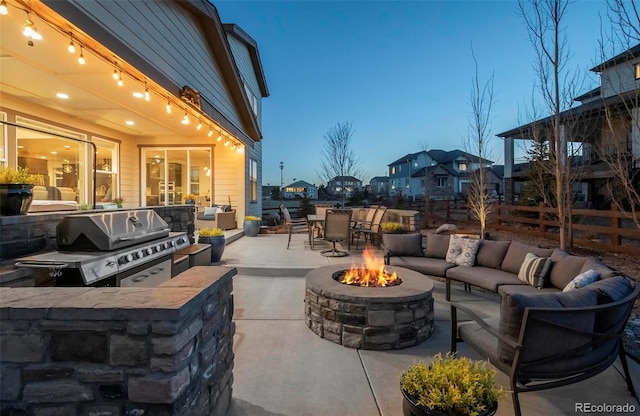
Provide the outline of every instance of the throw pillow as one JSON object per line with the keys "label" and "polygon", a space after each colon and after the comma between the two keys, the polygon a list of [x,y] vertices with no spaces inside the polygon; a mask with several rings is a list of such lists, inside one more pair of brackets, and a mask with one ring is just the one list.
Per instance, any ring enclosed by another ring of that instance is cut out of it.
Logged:
{"label": "throw pillow", "polygon": [[445,260],[450,263],[453,263],[460,266],[471,267],[475,264],[475,257],[480,243],[479,239],[464,238],[456,235],[451,235],[450,239],[449,248]]}
{"label": "throw pillow", "polygon": [[204,211],[204,215],[207,216],[215,216],[216,212],[216,207],[205,207]]}
{"label": "throw pillow", "polygon": [[543,288],[548,280],[549,276],[549,271],[551,267],[551,259],[547,257],[539,257],[532,253],[527,253],[518,274],[518,279],[522,281],[538,288]]}
{"label": "throw pillow", "polygon": [[225,212],[223,207],[218,206],[217,208],[216,206],[216,213],[223,213]]}
{"label": "throw pillow", "polygon": [[442,259],[445,259],[447,254],[449,243],[450,245],[450,235],[441,235],[430,233],[427,235],[426,248],[426,257]]}
{"label": "throw pillow", "polygon": [[567,292],[575,290],[585,286],[598,280],[599,276],[598,271],[597,273],[594,269],[590,269],[581,273],[575,277],[567,284],[563,290],[563,292]]}

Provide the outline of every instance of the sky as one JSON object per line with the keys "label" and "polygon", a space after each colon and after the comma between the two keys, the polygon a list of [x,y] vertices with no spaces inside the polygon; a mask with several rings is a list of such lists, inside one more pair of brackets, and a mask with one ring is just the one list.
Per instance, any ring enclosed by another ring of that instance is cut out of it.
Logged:
{"label": "sky", "polygon": [[[463,150],[471,113],[469,103],[474,70],[472,47],[477,60],[479,81],[483,83],[494,76],[494,100],[491,115],[491,136],[518,126],[526,118],[525,111],[534,93],[534,52],[515,1],[213,1],[223,23],[236,23],[256,40],[270,96],[263,99],[262,123],[263,147],[262,184],[279,186],[282,180],[285,186],[299,179],[320,186],[321,151],[326,133],[339,122],[351,122],[353,129],[352,148],[358,157],[362,174],[358,177],[366,184],[373,176],[387,176],[389,164],[407,154],[427,149]],[[564,28],[571,53],[570,66],[586,76],[583,93],[597,86],[597,75],[588,71],[598,63],[601,20],[606,20],[606,4],[603,0],[593,1],[578,0],[569,5]],[[503,141],[495,136],[489,145],[494,162],[503,164]]]}

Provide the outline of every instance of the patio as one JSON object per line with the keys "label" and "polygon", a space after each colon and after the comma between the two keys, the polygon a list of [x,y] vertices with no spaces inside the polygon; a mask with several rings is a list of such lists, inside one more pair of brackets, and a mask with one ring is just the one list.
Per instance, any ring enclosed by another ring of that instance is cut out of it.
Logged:
{"label": "patio", "polygon": [[[402,397],[399,387],[399,377],[402,371],[415,361],[428,360],[436,353],[449,351],[449,308],[444,298],[444,283],[434,281],[435,316],[434,331],[430,338],[415,347],[391,351],[375,351],[346,348],[319,337],[306,327],[303,306],[306,272],[325,265],[360,263],[361,251],[352,249],[350,256],[338,258],[322,257],[318,245],[312,252],[304,235],[293,235],[290,250],[286,249],[288,235],[279,234],[261,234],[254,238],[243,237],[226,246],[221,265],[238,268],[238,274],[234,278],[234,318],[236,329],[234,344],[235,359],[233,393],[229,416],[320,415],[378,415],[391,416],[402,415]],[[576,414],[576,403],[588,403],[592,405],[633,404],[637,412],[640,404],[628,393],[619,362],[602,373],[581,383],[540,392],[523,393],[520,397],[523,415],[549,414],[558,415]],[[480,307],[487,316],[498,313],[498,306],[493,295],[466,294],[457,286],[453,292],[456,300],[467,299]],[[511,395],[500,400],[497,415],[513,415]],[[640,386],[640,366],[634,360],[628,360],[636,389]],[[462,343],[458,353],[475,359],[481,358]],[[496,380],[508,389],[508,377],[498,371]]]}

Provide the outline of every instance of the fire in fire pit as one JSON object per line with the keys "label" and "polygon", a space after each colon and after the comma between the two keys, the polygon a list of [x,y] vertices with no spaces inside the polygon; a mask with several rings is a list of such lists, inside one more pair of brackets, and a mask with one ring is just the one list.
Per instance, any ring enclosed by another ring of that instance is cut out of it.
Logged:
{"label": "fire in fire pit", "polygon": [[349,270],[344,270],[334,273],[333,278],[341,283],[358,286],[371,287],[385,287],[399,285],[403,281],[397,276],[396,272],[388,273],[385,269],[384,260],[376,256],[371,249],[367,248],[363,252],[363,264],[359,267],[353,264]]}

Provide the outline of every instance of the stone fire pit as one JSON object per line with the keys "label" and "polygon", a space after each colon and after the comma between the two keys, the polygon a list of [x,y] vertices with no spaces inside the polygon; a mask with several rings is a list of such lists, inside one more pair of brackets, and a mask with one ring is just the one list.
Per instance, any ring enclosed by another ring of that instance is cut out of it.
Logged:
{"label": "stone fire pit", "polygon": [[305,314],[307,326],[315,333],[321,337],[346,347],[375,350],[398,349],[413,346],[430,337],[433,329],[433,282],[420,273],[398,267],[386,266],[385,270],[391,272],[395,271],[403,282],[397,286],[383,287],[363,287],[346,285],[333,279],[333,274],[349,267],[344,264],[316,268],[306,275]]}

